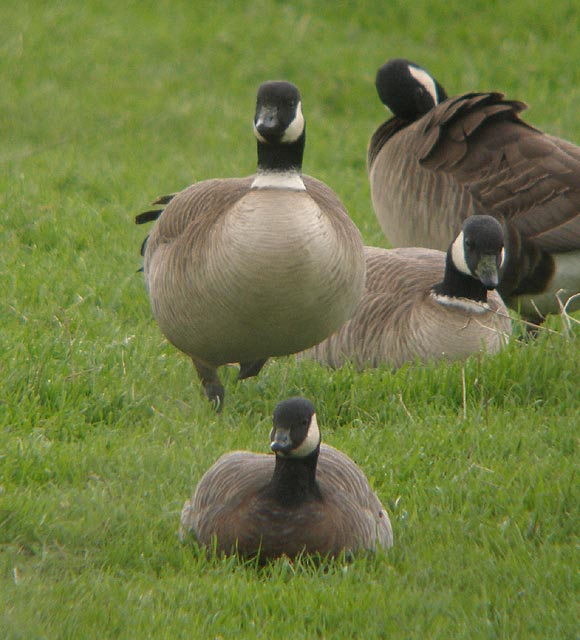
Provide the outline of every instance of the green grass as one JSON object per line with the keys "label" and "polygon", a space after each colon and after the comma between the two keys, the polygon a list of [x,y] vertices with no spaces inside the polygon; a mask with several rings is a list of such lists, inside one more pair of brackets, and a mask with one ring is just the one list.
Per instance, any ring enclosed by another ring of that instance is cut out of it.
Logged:
{"label": "green grass", "polygon": [[[0,257],[0,632],[2,638],[413,638],[580,638],[579,332],[554,318],[549,332],[530,344],[513,341],[498,358],[474,358],[465,363],[356,373],[349,368],[335,372],[283,357],[269,364],[260,377],[237,384],[234,372],[226,370],[227,406],[217,417],[203,399],[190,362],[165,343],[152,319],[139,268],[138,248],[144,233],[131,220],[154,196],[179,189],[196,179],[252,173],[256,148],[250,128],[257,85],[265,79],[288,78],[301,88],[308,129],[305,171],[328,182],[341,196],[369,244],[386,244],[371,209],[365,170],[365,144],[385,115],[373,88],[374,72],[389,56],[408,56],[432,70],[450,92],[494,88],[531,103],[528,121],[552,133],[580,142],[578,53],[580,18],[574,3],[463,2],[256,3],[114,2],[103,0],[51,3],[6,1],[0,9],[0,111],[2,115]],[[282,398],[299,393],[315,399],[324,438],[361,463],[392,516],[396,546],[384,556],[324,566],[280,561],[262,570],[234,560],[207,560],[192,546],[176,542],[180,506],[211,461],[233,447],[265,451],[272,407]]]}

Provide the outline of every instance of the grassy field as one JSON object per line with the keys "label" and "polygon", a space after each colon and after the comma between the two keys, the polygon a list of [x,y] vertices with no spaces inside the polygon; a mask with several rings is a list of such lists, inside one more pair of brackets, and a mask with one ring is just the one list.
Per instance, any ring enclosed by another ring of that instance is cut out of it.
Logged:
{"label": "grassy field", "polygon": [[[300,86],[308,129],[305,171],[328,182],[340,194],[368,244],[386,244],[371,209],[364,162],[368,138],[387,115],[374,94],[374,71],[389,57],[406,56],[430,68],[449,91],[497,89],[531,104],[528,121],[550,132],[580,143],[579,15],[575,3],[450,1],[329,3],[235,2],[114,2],[107,0],[41,2],[5,0],[0,8],[1,217],[0,299],[0,637],[9,639],[72,638],[580,638],[579,326],[555,317],[535,343],[513,341],[498,358],[474,358],[465,363],[356,373],[349,368],[334,372],[284,357],[270,363],[259,378],[237,384],[234,370],[225,371],[227,398],[223,414],[216,416],[202,397],[191,363],[165,342],[152,319],[139,268],[138,248],[145,232],[132,220],[155,196],[183,188],[196,179],[250,174],[255,166],[255,143],[250,129],[257,85],[265,79],[286,78]],[[280,399],[299,393],[315,400],[324,440],[346,452],[363,467],[392,517],[396,545],[387,555],[319,566],[281,560],[262,570],[234,560],[206,560],[193,545],[179,545],[176,534],[181,505],[209,464],[225,451],[238,448],[266,451],[271,412]]]}

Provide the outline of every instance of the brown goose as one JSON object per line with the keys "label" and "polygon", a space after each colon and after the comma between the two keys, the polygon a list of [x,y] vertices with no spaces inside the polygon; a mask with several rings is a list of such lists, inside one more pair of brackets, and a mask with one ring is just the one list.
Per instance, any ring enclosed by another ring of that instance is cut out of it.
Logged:
{"label": "brown goose", "polygon": [[266,82],[258,89],[254,128],[258,152],[258,171],[253,177],[205,180],[159,202],[168,204],[163,211],[146,212],[137,217],[137,223],[159,217],[144,246],[144,274],[155,319],[170,342],[192,358],[208,398],[221,409],[224,393],[216,368],[227,363],[240,363],[240,379],[256,375],[269,357],[297,352],[320,341],[339,327],[351,315],[361,295],[364,282],[364,261],[361,235],[335,193],[322,182],[300,174],[306,133],[298,89],[289,82]]}
{"label": "brown goose", "polygon": [[443,88],[425,69],[403,58],[388,61],[377,73],[376,87],[382,101],[395,115],[379,127],[371,139],[368,151],[368,166],[373,206],[385,234],[393,246],[423,246],[444,250],[470,215],[484,213],[494,216],[504,224],[506,239],[506,262],[499,290],[506,303],[532,322],[541,322],[545,314],[561,311],[557,295],[563,300],[580,291],[580,148],[566,141],[546,134],[523,122],[518,115],[526,106],[523,102],[506,100],[501,93],[474,93],[448,98]]}
{"label": "brown goose", "polygon": [[200,544],[211,548],[214,542],[218,553],[232,554],[236,552],[243,556],[258,556],[264,560],[286,555],[293,558],[302,552],[334,556],[343,552],[374,551],[379,547],[386,549],[392,546],[393,538],[391,524],[387,513],[372,490],[363,472],[349,457],[332,447],[322,445],[314,407],[310,401],[296,397],[280,402],[274,411],[270,446],[276,457],[239,450],[223,455],[202,477],[191,500],[186,501],[181,514],[180,536],[183,541],[192,532]]}
{"label": "brown goose", "polygon": [[300,354],[298,358],[311,358],[333,367],[339,367],[350,361],[355,363],[359,369],[378,366],[387,363],[396,368],[407,362],[443,359],[464,359],[476,352],[496,353],[512,331],[507,310],[500,297],[493,289],[498,285],[500,268],[503,258],[503,235],[501,225],[492,217],[484,215],[468,218],[456,240],[450,245],[447,254],[436,250],[417,248],[401,248],[389,250],[365,246],[367,270],[365,291],[354,316],[335,333],[320,344]]}

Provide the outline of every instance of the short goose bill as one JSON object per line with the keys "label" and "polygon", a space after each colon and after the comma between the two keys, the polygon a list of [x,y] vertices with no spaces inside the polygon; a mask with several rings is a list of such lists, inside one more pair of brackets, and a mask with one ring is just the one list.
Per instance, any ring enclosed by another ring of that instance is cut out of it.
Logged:
{"label": "short goose bill", "polygon": [[500,257],[494,254],[483,255],[476,266],[475,274],[484,286],[488,289],[494,289],[498,287],[499,283],[499,270],[503,261],[503,249]]}
{"label": "short goose bill", "polygon": [[315,451],[319,445],[321,440],[320,430],[317,423],[316,414],[313,414],[310,420],[306,434],[301,443],[296,447],[293,441],[290,428],[282,427],[275,427],[271,433],[271,450],[280,456],[285,457],[297,458],[306,457]]}
{"label": "short goose bill", "polygon": [[261,131],[273,129],[278,122],[278,117],[277,108],[273,106],[262,106],[257,113],[254,122],[254,136],[261,142],[267,144],[269,141],[262,135]]}

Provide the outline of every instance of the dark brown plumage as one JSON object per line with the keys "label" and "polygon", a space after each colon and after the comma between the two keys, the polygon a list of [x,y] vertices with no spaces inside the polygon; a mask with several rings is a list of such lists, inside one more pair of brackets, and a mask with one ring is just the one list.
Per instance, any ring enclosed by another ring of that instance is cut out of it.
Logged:
{"label": "dark brown plumage", "polygon": [[320,444],[320,436],[313,405],[303,398],[291,398],[279,404],[274,412],[271,446],[277,457],[240,451],[225,454],[205,474],[196,488],[193,498],[185,503],[181,517],[180,535],[183,540],[191,532],[201,544],[211,549],[214,543],[218,552],[228,554],[237,552],[243,556],[259,556],[263,560],[286,555],[293,558],[301,552],[335,556],[343,552],[371,551],[392,546],[392,531],[389,518],[360,468],[347,456],[334,448]]}
{"label": "dark brown plumage", "polygon": [[373,205],[384,232],[393,246],[422,246],[444,250],[468,216],[485,213],[494,216],[504,224],[506,237],[506,265],[499,290],[506,303],[533,321],[541,321],[543,315],[561,310],[556,295],[561,288],[563,299],[580,291],[580,147],[544,133],[522,121],[518,114],[526,108],[524,102],[505,100],[501,93],[472,93],[450,98],[426,70],[406,60],[397,59],[386,63],[377,74],[377,89],[382,101],[395,113],[392,118],[379,127],[371,139],[368,152],[368,165]]}

